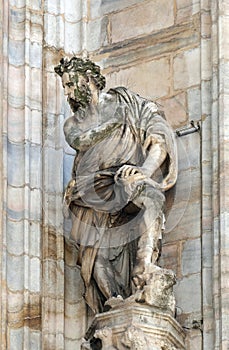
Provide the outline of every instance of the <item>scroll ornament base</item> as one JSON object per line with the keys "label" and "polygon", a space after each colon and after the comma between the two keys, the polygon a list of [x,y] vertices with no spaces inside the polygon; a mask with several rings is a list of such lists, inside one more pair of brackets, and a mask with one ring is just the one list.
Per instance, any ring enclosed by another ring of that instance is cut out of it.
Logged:
{"label": "scroll ornament base", "polygon": [[150,265],[145,269],[144,276],[145,284],[143,289],[136,291],[132,296],[125,300],[120,297],[112,298],[106,302],[106,306],[110,307],[109,311],[96,315],[92,324],[86,333],[85,338],[82,344],[81,350],[124,350],[128,349],[135,350],[185,350],[184,340],[185,335],[183,330],[174,318],[175,302],[173,291],[173,286],[175,283],[175,276],[172,271],[160,268],[154,265]]}

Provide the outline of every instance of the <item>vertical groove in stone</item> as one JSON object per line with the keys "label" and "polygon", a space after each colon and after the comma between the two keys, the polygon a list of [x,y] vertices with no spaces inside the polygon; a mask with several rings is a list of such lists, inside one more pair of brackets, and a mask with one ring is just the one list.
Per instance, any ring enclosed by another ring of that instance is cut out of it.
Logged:
{"label": "vertical groove in stone", "polygon": [[[24,109],[25,103],[25,68],[24,64],[25,48],[24,44],[25,30],[25,7],[19,8],[13,8],[12,4],[10,1],[8,12],[9,18],[8,31],[8,72],[7,76],[8,80],[7,88],[8,106],[8,110],[6,114],[7,126],[5,130],[7,142],[7,162],[5,165],[7,168],[7,189],[6,208],[8,220],[17,221],[22,219],[27,209],[25,200],[26,196],[25,181],[25,168],[24,149],[23,145],[25,124],[24,115],[20,111]],[[10,250],[9,233],[9,225],[7,225],[5,230],[6,240],[6,270],[7,298],[7,313],[6,317],[7,327],[7,348],[15,348],[13,347],[23,348],[24,344],[24,300],[23,296],[25,275],[24,250],[24,234],[23,229],[17,232],[13,229],[12,236],[17,234],[22,246],[22,251],[12,254]],[[12,116],[10,109],[14,110],[13,114],[15,118],[20,120],[20,131],[18,135],[16,144],[11,132],[11,120]],[[18,169],[18,176],[21,180],[20,184],[13,179],[10,185],[9,174],[15,170],[13,165],[18,157],[20,160],[20,165]],[[14,57],[13,46],[20,48],[16,53],[16,57],[20,58],[18,62]],[[9,152],[10,147],[14,145],[20,146],[21,150],[15,148],[13,152]],[[13,302],[12,294],[17,303]]]}
{"label": "vertical groove in stone", "polygon": [[43,326],[42,329],[42,349],[59,350],[64,349],[64,252],[63,229],[62,196],[63,192],[63,152],[61,140],[61,124],[64,114],[61,97],[59,95],[60,87],[58,78],[54,71],[54,65],[58,63],[59,55],[51,49],[54,47],[62,51],[64,47],[64,2],[60,0],[56,1],[48,0],[44,0],[44,24],[45,32],[44,34],[45,46],[43,53],[43,145],[42,153],[43,173],[43,194],[42,198],[43,222],[42,254],[43,268],[43,282],[42,317]]}
{"label": "vertical groove in stone", "polygon": [[35,1],[32,5],[29,0],[26,5],[26,27],[25,50],[26,78],[26,86],[25,90],[26,100],[25,127],[25,161],[26,177],[25,182],[29,185],[28,192],[27,205],[29,214],[28,221],[25,221],[24,233],[25,237],[25,262],[27,269],[25,281],[25,290],[24,300],[26,311],[27,321],[25,325],[27,326],[24,333],[24,339],[25,347],[40,349],[41,345],[40,333],[41,327],[41,293],[42,289],[41,258],[41,222],[42,218],[41,213],[41,195],[42,189],[41,185],[42,163],[40,159],[41,146],[42,134],[41,136],[42,114],[42,55],[43,33],[43,17],[42,4]]}
{"label": "vertical groove in stone", "polygon": [[228,105],[228,93],[229,89],[228,82],[229,56],[226,43],[228,39],[228,7],[225,1],[218,2],[212,2],[212,42],[213,48],[212,52],[213,56],[213,75],[212,94],[213,98],[212,109],[212,115],[213,165],[212,169],[213,173],[213,228],[214,258],[213,281],[214,323],[214,349],[225,349],[229,347],[228,332],[229,327],[228,308],[228,298],[229,290],[228,286],[229,274],[228,260],[229,256],[228,221],[229,214],[228,211],[229,196],[228,189],[228,166],[229,152],[228,145],[229,125],[228,114],[229,116]]}
{"label": "vertical groove in stone", "polygon": [[220,209],[219,213],[220,227],[219,225],[220,235],[219,239],[220,247],[220,256],[219,260],[220,280],[220,322],[219,326],[220,332],[221,348],[226,350],[229,346],[229,340],[228,336],[229,322],[228,312],[229,304],[228,298],[229,292],[229,286],[228,282],[229,278],[229,267],[228,263],[229,259],[229,237],[228,233],[229,213],[229,191],[228,187],[229,179],[229,127],[229,107],[228,103],[229,93],[229,58],[228,47],[229,25],[229,11],[228,2],[224,0],[218,1],[218,45],[219,49],[218,53],[219,63],[218,69],[219,81],[218,87],[219,109],[219,118],[218,122],[219,126],[218,144],[219,150],[219,167],[220,171],[219,184],[219,205]]}
{"label": "vertical groove in stone", "polygon": [[[0,141],[0,148],[1,152],[0,161],[0,177],[1,181],[0,190],[0,211],[2,214],[0,218],[0,257],[1,255],[0,262],[0,279],[2,288],[1,289],[1,295],[0,293],[1,302],[2,308],[1,306],[0,321],[0,344],[2,344],[2,347],[5,347],[6,335],[5,329],[6,309],[6,300],[5,296],[6,286],[4,282],[4,275],[5,265],[3,259],[4,249],[3,245],[4,239],[3,234],[4,236],[4,230],[3,217],[4,213],[2,205],[4,197],[3,171],[3,145],[2,138],[3,130],[2,119],[1,117],[0,128],[0,132],[1,136]],[[2,0],[0,2],[0,55],[1,59],[0,68],[1,72],[0,73],[0,112],[3,117],[3,103],[4,81],[4,74],[3,76],[4,68],[4,51],[3,47],[4,43],[4,8],[5,2]]]}
{"label": "vertical groove in stone", "polygon": [[[13,8],[12,4],[9,4],[9,30],[8,55],[9,59],[8,84],[8,106],[14,108],[15,116],[20,114],[21,132],[17,145],[20,147],[22,152],[18,152],[19,149],[15,149],[15,151],[9,152],[9,146],[15,144],[11,137],[11,116],[8,109],[7,118],[7,136],[8,140],[7,157],[7,167],[8,195],[7,206],[9,219],[18,221],[22,220],[23,214],[27,212],[26,203],[25,172],[25,161],[23,140],[24,138],[25,123],[24,114],[19,113],[25,107],[25,68],[23,60],[17,64],[13,58],[13,52],[10,51],[10,41],[21,47],[20,54],[24,58],[25,48],[25,21],[26,11],[25,7],[21,8]],[[24,229],[17,232],[13,230],[13,235],[18,235],[22,246],[22,254],[11,254],[8,246],[9,230],[7,225],[6,230],[7,268],[8,305],[7,306],[8,317],[7,332],[8,336],[7,343],[8,348],[13,347],[23,348],[24,344],[24,301],[23,294],[24,290],[25,266],[24,235]],[[18,169],[21,179],[21,184],[17,183],[12,180],[12,184],[9,184],[9,173],[14,171],[13,165],[17,156],[20,160],[20,165]],[[18,300],[18,304],[14,306],[10,297],[11,292]],[[17,309],[18,313],[15,321],[14,314]]]}
{"label": "vertical groove in stone", "polygon": [[[30,16],[29,1],[27,0],[25,2],[26,13],[25,26],[25,103],[26,107],[25,114],[25,128],[24,135],[25,139],[28,134],[27,130],[30,123],[31,115],[31,101],[32,83],[32,78],[30,72],[30,57],[29,53],[30,49],[30,40],[26,39],[30,37],[30,21],[31,17]],[[24,305],[28,305],[27,307],[28,309],[26,317],[30,317],[29,313],[30,303],[30,287],[29,278],[30,274],[29,267],[29,258],[26,254],[26,245],[27,247],[27,255],[29,252],[29,224],[26,228],[26,224],[24,224],[24,265],[25,263],[24,270],[25,275],[24,278]],[[30,159],[25,147],[24,155],[25,159],[25,163],[24,165],[27,170],[26,175],[27,179],[27,183],[31,184],[30,183]],[[23,346],[30,344],[30,332],[25,332],[24,328],[24,341]],[[25,205],[28,209],[29,213],[29,221],[30,219],[30,194],[29,192],[25,199]],[[38,272],[38,279],[39,277],[39,269]],[[30,189],[27,190],[30,192]],[[26,177],[25,182],[26,184]]]}
{"label": "vertical groove in stone", "polygon": [[[31,26],[37,26],[42,16],[37,2],[16,1],[4,1],[3,21],[4,25],[3,66],[4,75],[3,112],[3,128],[2,132],[4,145],[3,154],[3,187],[4,193],[3,198],[4,208],[3,213],[4,219],[2,243],[2,251],[3,260],[2,271],[2,300],[3,304],[2,313],[2,335],[1,344],[3,349],[20,349],[24,348],[35,349],[32,344],[36,338],[36,349],[40,348],[39,334],[41,325],[40,302],[40,273],[41,269],[40,256],[40,223],[41,219],[40,200],[41,188],[38,175],[41,170],[38,159],[40,147],[37,135],[34,140],[34,132],[31,133],[31,125],[35,125],[40,131],[38,118],[35,123],[32,119],[35,110],[39,111],[41,116],[40,85],[41,75],[40,68],[37,64],[38,51],[36,54],[35,67],[31,60],[31,56],[33,43]],[[36,31],[35,37],[39,36]]]}
{"label": "vertical groove in stone", "polygon": [[202,140],[201,161],[201,188],[202,208],[201,239],[201,252],[202,256],[201,261],[202,263],[201,270],[202,309],[203,326],[202,345],[202,350],[212,349],[214,335],[213,330],[214,326],[213,321],[213,310],[212,299],[213,295],[212,272],[213,263],[212,238],[212,193],[211,189],[212,183],[212,151],[211,125],[212,121],[211,110],[211,105],[212,93],[211,95],[212,79],[211,34],[211,11],[209,3],[201,0],[201,111],[202,119],[201,136]]}
{"label": "vertical groove in stone", "polygon": [[[71,165],[73,158],[72,152],[63,140],[63,121],[65,113],[68,117],[71,113],[64,101],[60,78],[54,72],[54,65],[58,64],[60,58],[63,54],[68,55],[76,54],[82,51],[82,7],[85,2],[78,0],[71,1],[65,0],[44,0],[44,39],[43,64],[44,68],[43,79],[43,147],[42,151],[43,173],[43,195],[42,199],[43,209],[43,302],[42,310],[43,318],[43,324],[42,341],[43,349],[65,349],[64,338],[64,254],[63,221],[62,205],[63,195],[63,188],[68,181],[71,171]],[[67,166],[68,174],[63,164],[63,162]]]}
{"label": "vertical groove in stone", "polygon": [[79,0],[74,0],[70,2],[67,0],[62,0],[64,7],[64,12],[63,35],[63,47],[65,54],[71,55],[78,54],[84,50],[85,46],[84,44],[86,36],[86,28],[88,20],[87,17],[87,1]]}
{"label": "vertical groove in stone", "polygon": [[81,40],[82,50],[84,57],[88,57],[88,32],[87,34],[88,29],[89,13],[89,7],[88,0],[84,1],[81,0],[82,6],[82,26],[81,35],[82,39]]}

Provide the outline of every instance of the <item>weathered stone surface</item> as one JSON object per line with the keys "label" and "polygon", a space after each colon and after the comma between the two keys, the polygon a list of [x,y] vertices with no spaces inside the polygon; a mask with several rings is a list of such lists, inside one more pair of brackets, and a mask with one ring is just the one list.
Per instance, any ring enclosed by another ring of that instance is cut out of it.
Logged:
{"label": "weathered stone surface", "polygon": [[15,67],[11,65],[9,67],[8,77],[9,81],[8,90],[8,94],[9,104],[13,107],[18,108],[22,108],[24,107],[25,99],[25,90],[23,89],[24,85],[25,70],[24,66],[16,67]]}
{"label": "weathered stone surface", "polygon": [[[7,177],[8,175],[8,181],[9,185],[14,186],[22,186],[24,185],[25,171],[23,165],[24,165],[25,157],[24,152],[25,152],[23,144],[13,144],[10,142],[8,142],[8,154],[9,158],[8,167],[8,172]],[[22,168],[20,172],[17,171],[20,167]]]}
{"label": "weathered stone surface", "polygon": [[[44,169],[47,175],[47,178],[45,182],[43,187],[45,191],[53,193],[57,193],[61,194],[63,190],[63,150],[61,149],[56,149],[45,147],[43,150],[42,154],[45,160]],[[55,169],[55,176],[52,175],[54,175],[51,170],[51,169]]]}
{"label": "weathered stone surface", "polygon": [[41,9],[42,5],[42,1],[40,0],[27,0],[28,2],[28,6],[32,9],[36,11],[42,10]]}
{"label": "weathered stone surface", "polygon": [[25,203],[27,203],[28,198],[31,198],[31,203],[29,208],[28,209],[29,215],[28,213],[28,218],[31,220],[36,220],[34,221],[41,220],[42,215],[41,210],[42,206],[42,202],[41,197],[42,199],[42,194],[40,189],[32,189],[30,192],[30,189],[26,188],[25,189]]}
{"label": "weathered stone surface", "polygon": [[[116,73],[113,73],[108,77],[107,82],[108,87],[121,86],[128,86],[129,89],[136,92],[140,94],[146,98],[155,99],[165,96],[169,93],[170,85],[170,69],[169,60],[165,58],[158,60],[137,65],[126,69]],[[151,78],[149,81],[149,74]],[[163,76],[163,79],[160,78]],[[160,84],[157,82],[160,81]]]}
{"label": "weathered stone surface", "polygon": [[[60,9],[61,5],[61,1],[49,0],[45,2],[45,12],[48,12],[49,14],[58,15],[61,13]],[[74,8],[72,5],[72,10],[73,12]]]}
{"label": "weathered stone surface", "polygon": [[[201,33],[203,38],[207,38],[206,39],[211,37],[212,25],[212,19],[211,14],[209,10],[209,8],[207,8],[205,13],[204,10],[201,15]],[[208,64],[211,62],[208,62],[209,57],[206,57],[207,61],[206,63]],[[210,42],[209,43],[210,45]]]}
{"label": "weathered stone surface", "polygon": [[[71,52],[80,52],[82,48],[82,22],[73,23],[65,21],[64,26],[64,49],[66,53],[71,54],[73,53]],[[62,46],[62,43],[59,45]]]}
{"label": "weathered stone surface", "polygon": [[41,111],[35,110],[30,111],[28,109],[26,115],[30,121],[29,136],[27,139],[33,144],[41,144],[42,137],[41,133],[42,127],[42,115]]}
{"label": "weathered stone surface", "polygon": [[[7,262],[8,260],[7,267],[7,282],[8,288],[12,291],[22,291],[24,288],[24,257],[23,255],[19,256],[13,256],[9,254],[7,256]],[[13,265],[13,270],[12,268]]]}
{"label": "weathered stone surface", "polygon": [[172,213],[169,217],[169,223],[167,220],[167,227],[166,232],[169,228],[169,235],[164,234],[164,243],[168,243],[172,241],[180,240],[181,238],[186,240],[190,238],[199,237],[200,235],[200,202],[192,203],[192,205],[187,205],[187,202],[181,202]]}
{"label": "weathered stone surface", "polygon": [[[178,150],[178,162],[179,172],[185,171],[189,171],[190,172],[195,169],[199,169],[200,153],[201,149],[200,148],[200,134],[201,133],[197,132],[190,135],[192,136],[186,135],[188,136],[178,137],[176,138],[177,142]],[[195,152],[192,151],[195,149]]]}
{"label": "weathered stone surface", "polygon": [[16,143],[23,142],[25,138],[25,127],[24,118],[25,110],[22,106],[22,108],[15,108],[11,106],[8,106],[8,113],[9,113],[11,117],[9,118],[8,119],[6,124],[8,133],[8,137],[9,141],[16,142]]}
{"label": "weathered stone surface", "polygon": [[10,345],[9,343],[10,349],[15,350],[23,350],[24,346],[23,345],[23,328],[19,329],[11,329],[9,333],[9,339]]}
{"label": "weathered stone surface", "polygon": [[43,336],[43,341],[42,345],[45,346],[43,347],[51,350],[64,350],[64,338],[62,333],[55,335],[57,334],[44,333]]}
{"label": "weathered stone surface", "polygon": [[203,81],[201,85],[202,95],[202,114],[205,115],[210,115],[211,113],[211,102],[210,104],[211,99],[210,95],[211,89],[211,82],[209,81]]}
{"label": "weathered stone surface", "polygon": [[[86,326],[87,328],[86,319],[86,310],[85,303],[86,302],[82,301],[75,304],[70,303],[65,303],[65,320],[66,332],[65,334],[67,338],[74,339],[78,339],[82,338],[85,332]],[[76,315],[80,315],[80,317],[76,317]]]}
{"label": "weathered stone surface", "polygon": [[[63,47],[64,45],[64,22],[62,17],[49,14],[45,14],[44,18],[45,32],[45,38],[44,36],[45,41],[48,46],[53,46],[59,48]],[[66,30],[68,30],[67,27]]]}
{"label": "weathered stone surface", "polygon": [[[186,345],[188,349],[197,350],[201,349],[202,345],[202,339],[201,334],[199,329],[195,330],[192,330],[187,334]],[[212,343],[208,345],[210,345],[210,350],[213,344]]]}
{"label": "weathered stone surface", "polygon": [[117,11],[119,11],[127,7],[141,3],[145,1],[146,0],[119,0],[113,1],[105,0],[98,0],[96,1],[91,1],[90,4],[90,15],[92,18],[99,17],[103,16],[105,14]]}
{"label": "weathered stone surface", "polygon": [[194,240],[187,240],[184,244],[183,246],[181,266],[182,268],[182,274],[185,275],[196,273],[200,272],[201,266],[201,244],[200,239],[196,239]]}
{"label": "weathered stone surface", "polygon": [[177,275],[178,269],[179,254],[178,245],[176,244],[165,244],[167,245],[163,245],[163,246],[160,259],[159,262],[159,266],[173,270]]}
{"label": "weathered stone surface", "polygon": [[42,44],[43,36],[43,27],[41,23],[41,25],[32,23],[29,29],[28,34],[26,31],[26,38],[32,42],[34,42]]}
{"label": "weathered stone surface", "polygon": [[[27,11],[26,14],[26,18],[27,24],[34,24],[43,26],[43,19],[42,12],[40,11],[35,11],[31,10],[33,11]],[[25,27],[26,33],[29,28],[30,30],[29,26],[25,26],[27,27],[26,29]]]}
{"label": "weathered stone surface", "polygon": [[66,188],[67,184],[70,180],[71,169],[72,169],[74,159],[74,155],[71,155],[64,153],[63,166],[63,187]]}
{"label": "weathered stone surface", "polygon": [[25,261],[24,259],[25,266],[25,271],[28,271],[28,274],[25,274],[24,285],[24,287],[32,292],[40,292],[41,290],[41,262],[39,258],[30,258],[27,256],[25,256]]}
{"label": "weathered stone surface", "polygon": [[178,280],[177,283],[174,288],[175,296],[175,297],[177,301],[177,307],[181,309],[184,314],[192,313],[197,312],[200,310],[201,304],[201,278],[199,272],[198,274],[194,274],[183,278],[182,280]]}
{"label": "weathered stone surface", "polygon": [[24,194],[24,188],[14,188],[9,186],[8,191],[8,205],[7,210],[10,218],[18,220],[24,218],[25,210],[23,201],[24,197],[23,192]]}
{"label": "weathered stone surface", "polygon": [[24,252],[24,244],[23,240],[24,226],[24,222],[22,221],[13,221],[9,219],[7,221],[7,233],[8,231],[7,239],[8,251],[11,254],[18,255],[22,255]]}
{"label": "weathered stone surface", "polygon": [[60,102],[57,102],[57,95],[55,94],[53,94],[53,90],[56,89],[57,84],[57,80],[55,75],[52,73],[48,73],[47,71],[46,80],[48,82],[47,87],[47,94],[46,98],[47,104],[47,112],[49,113],[56,114],[61,111],[56,107],[60,105]]}
{"label": "weathered stone surface", "polygon": [[9,308],[9,312],[19,313],[23,308],[24,300],[24,295],[23,291],[19,292],[12,291],[8,291],[7,298],[8,296]]}
{"label": "weathered stone surface", "polygon": [[87,27],[87,49],[90,51],[98,50],[100,48],[108,44],[108,35],[107,31],[108,21],[108,17],[103,17],[105,18],[95,20],[88,22]]}
{"label": "weathered stone surface", "polygon": [[64,347],[65,345],[65,350],[72,350],[81,349],[81,345],[82,341],[81,339],[79,340],[74,340],[66,338],[65,337]]}
{"label": "weathered stone surface", "polygon": [[[186,159],[184,157],[183,163],[184,169],[179,172],[177,186],[173,189],[167,194],[166,217],[166,224],[164,238],[165,242],[173,241],[173,239],[186,239],[193,236],[194,237],[199,236],[200,228],[200,213],[198,214],[200,207],[199,199],[200,193],[200,172],[196,163],[196,158],[192,156],[192,158],[185,164]],[[194,231],[189,231],[189,226],[190,224]],[[180,227],[181,227],[183,231],[180,231]]]}
{"label": "weathered stone surface", "polygon": [[63,196],[61,193],[57,194],[46,194],[45,192],[45,200],[43,203],[44,217],[47,224],[54,227],[61,232],[61,230],[63,222]]}
{"label": "weathered stone surface", "polygon": [[163,29],[173,25],[174,23],[174,2],[171,0],[158,0],[154,1],[146,2],[137,7],[133,9],[128,10],[115,14],[111,17],[112,35],[112,42],[117,42],[151,32]]}
{"label": "weathered stone surface", "polygon": [[[205,287],[205,289],[203,295],[203,303],[205,314],[207,313],[210,315],[210,319],[212,316],[211,311],[212,313],[212,289],[211,291],[212,285],[212,271],[211,267],[209,268],[203,268],[202,276],[203,280],[203,284]],[[206,323],[205,327],[210,329],[212,327],[211,323],[207,324]]]}
{"label": "weathered stone surface", "polygon": [[42,72],[40,69],[34,68],[30,68],[29,66],[25,66],[25,73],[28,78],[26,81],[25,92],[26,90],[25,99],[25,104],[31,108],[32,109],[41,110],[42,108],[42,81],[41,83]]}
{"label": "weathered stone surface", "polygon": [[175,300],[173,292],[173,286],[176,282],[176,278],[174,273],[172,270],[168,270],[153,266],[148,265],[145,272],[146,276],[146,284],[142,290],[136,292],[135,300],[138,302],[147,304],[165,312],[169,312],[173,317],[175,313]]}
{"label": "weathered stone surface", "polygon": [[21,41],[9,40],[9,48],[8,46],[9,54],[9,63],[15,66],[19,66],[24,64],[25,60],[24,53],[25,46],[24,48],[25,41]]}
{"label": "weathered stone surface", "polygon": [[40,43],[35,42],[29,43],[31,42],[26,41],[26,43],[29,47],[28,53],[28,57],[25,57],[26,61],[30,66],[30,67],[35,68],[42,69],[42,45],[40,45]]}
{"label": "weathered stone surface", "polygon": [[46,226],[44,229],[45,234],[47,234],[48,239],[43,242],[43,259],[49,259],[54,261],[58,261],[62,259],[63,257],[63,238],[60,231],[59,231],[54,227],[56,226]]}
{"label": "weathered stone surface", "polygon": [[36,145],[32,145],[28,142],[25,146],[25,182],[30,184],[31,189],[41,189],[42,181],[42,176],[37,171],[37,167],[42,165],[42,149],[41,147]]}
{"label": "weathered stone surface", "polygon": [[188,90],[188,106],[189,120],[200,120],[201,118],[201,101],[200,88],[196,88]]}
{"label": "weathered stone surface", "polygon": [[41,252],[40,248],[41,244],[41,240],[40,223],[38,222],[28,222],[28,236],[29,242],[28,247],[28,251],[26,251],[26,253],[31,255],[32,256],[41,258]]}
{"label": "weathered stone surface", "polygon": [[174,88],[175,90],[187,88],[197,85],[200,83],[200,52],[199,48],[194,48],[196,49],[189,50],[175,56],[174,61],[173,70],[174,68]]}
{"label": "weathered stone surface", "polygon": [[49,262],[48,260],[44,262],[44,274],[43,278],[45,278],[46,282],[46,287],[45,291],[46,293],[46,297],[49,297],[56,298],[56,294],[58,297],[63,299],[64,297],[64,282],[63,278],[64,274],[64,265],[63,261],[54,261],[50,260]]}
{"label": "weathered stone surface", "polygon": [[186,124],[187,122],[187,112],[188,112],[186,99],[186,95],[184,92],[173,97],[164,99],[159,99],[158,101],[161,105],[164,112],[165,112],[166,118],[170,124],[173,128],[177,128]]}
{"label": "weathered stone surface", "polygon": [[64,302],[62,298],[55,298],[47,297],[47,295],[46,294],[46,299],[44,303],[44,304],[47,303],[46,308],[47,306],[47,314],[45,315],[43,327],[43,331],[44,333],[48,332],[49,334],[53,334],[58,333],[61,335],[64,319]]}
{"label": "weathered stone surface", "polygon": [[125,68],[126,66],[135,65],[137,61],[144,62],[150,60],[156,60],[160,57],[165,56],[169,56],[178,50],[185,49],[193,46],[197,46],[199,42],[199,25],[198,21],[191,23],[183,23],[180,25],[170,27],[164,31],[150,33],[142,37],[139,37],[124,41],[125,42],[111,44],[100,49],[98,54],[95,54],[94,59],[102,65],[106,73],[119,69],[121,67]]}
{"label": "weathered stone surface", "polygon": [[75,0],[71,1],[65,0],[64,3],[64,12],[66,21],[72,22],[76,22],[82,19],[82,1],[80,0]]}
{"label": "weathered stone surface", "polygon": [[28,349],[33,350],[40,350],[41,346],[41,336],[40,332],[31,332],[30,330],[28,338],[29,340]]}
{"label": "weathered stone surface", "polygon": [[65,278],[67,285],[65,292],[65,301],[71,304],[76,304],[81,303],[85,304],[85,302],[83,298],[84,291],[84,287],[82,279],[80,275],[80,269],[76,267],[74,268],[66,266],[65,273]]}
{"label": "weathered stone surface", "polygon": [[9,10],[9,19],[11,24],[16,26],[16,25],[24,22],[25,20],[26,15],[25,10],[24,8],[16,8],[10,7]]}
{"label": "weathered stone surface", "polygon": [[44,148],[42,152],[44,155],[44,149],[48,148],[57,149],[68,149],[68,147],[66,147],[66,143],[63,139],[64,137],[62,128],[64,117],[65,116],[61,115],[61,114],[57,116],[56,114],[47,113],[47,118],[45,122],[47,128],[45,132],[44,133],[44,144],[43,146]]}
{"label": "weathered stone surface", "polygon": [[200,4],[198,0],[177,0],[176,3],[177,9],[176,22],[178,23],[189,20],[191,19],[189,18],[200,11]]}
{"label": "weathered stone surface", "polygon": [[25,5],[25,0],[9,0],[9,2],[10,6],[19,8],[23,8]]}

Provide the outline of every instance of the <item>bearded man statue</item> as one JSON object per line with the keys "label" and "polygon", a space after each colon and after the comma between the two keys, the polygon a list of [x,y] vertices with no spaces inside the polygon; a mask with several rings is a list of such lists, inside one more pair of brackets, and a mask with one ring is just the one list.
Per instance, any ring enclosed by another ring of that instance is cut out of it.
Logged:
{"label": "bearded man statue", "polygon": [[165,199],[164,192],[174,186],[177,178],[177,159],[174,135],[158,105],[122,87],[113,88],[106,92],[102,92],[105,86],[105,79],[100,72],[100,67],[87,59],[73,57],[69,60],[64,58],[54,70],[62,79],[63,87],[73,114],[65,121],[64,130],[66,141],[76,152],[71,179],[65,193],[65,202],[71,214],[72,222],[71,238],[74,242],[78,255],[77,261],[85,287],[85,301],[95,313],[102,312],[106,301],[117,296],[128,297],[137,289],[142,289],[145,283],[147,267],[157,263],[159,251],[158,244],[161,238],[164,222],[164,207]]}

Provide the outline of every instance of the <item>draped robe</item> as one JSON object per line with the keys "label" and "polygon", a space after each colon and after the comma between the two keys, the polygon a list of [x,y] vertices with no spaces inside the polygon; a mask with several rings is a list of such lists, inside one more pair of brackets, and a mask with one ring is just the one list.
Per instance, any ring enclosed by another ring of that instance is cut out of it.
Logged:
{"label": "draped robe", "polygon": [[[79,134],[77,122],[70,128],[65,127],[66,142],[77,151],[73,168],[72,177],[65,194],[66,203],[70,210],[72,218],[72,226],[71,237],[74,241],[78,251],[78,258],[77,263],[81,269],[81,275],[85,285],[85,300],[94,312],[102,311],[103,298],[93,277],[95,260],[99,250],[104,249],[107,253],[107,258],[114,268],[115,282],[118,287],[118,293],[125,298],[131,294],[131,272],[136,258],[137,244],[140,235],[139,228],[139,222],[144,219],[144,211],[148,209],[141,210],[134,205],[131,209],[131,204],[134,200],[146,187],[150,190],[152,201],[151,209],[155,218],[163,215],[162,193],[170,188],[175,184],[177,176],[177,163],[176,150],[173,133],[159,108],[157,104],[145,99],[122,87],[108,90],[99,106],[99,112],[106,120],[104,131],[97,138],[96,133],[100,127],[94,130],[90,125],[86,132]],[[151,145],[159,138],[166,144],[167,157],[161,169],[152,175],[148,182],[144,180],[137,183],[127,184],[115,180],[115,175],[120,167],[126,164],[141,167],[146,159]],[[88,138],[90,142],[85,142]]]}

